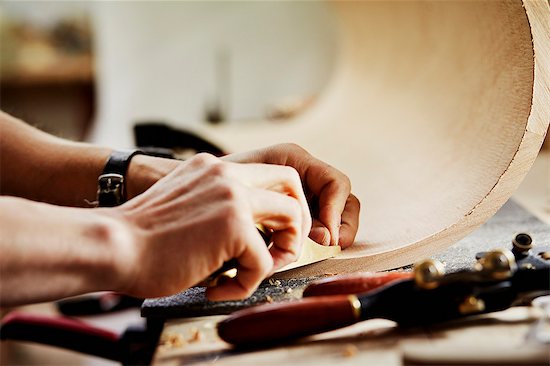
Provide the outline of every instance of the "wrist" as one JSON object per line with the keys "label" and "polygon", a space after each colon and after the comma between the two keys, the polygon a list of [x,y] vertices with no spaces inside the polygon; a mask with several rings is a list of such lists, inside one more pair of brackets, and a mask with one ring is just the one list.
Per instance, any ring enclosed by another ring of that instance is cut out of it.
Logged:
{"label": "wrist", "polygon": [[137,242],[136,236],[122,214],[118,209],[112,208],[98,208],[91,210],[95,216],[93,219],[95,226],[93,242],[98,243],[98,249],[104,254],[98,256],[96,261],[91,262],[90,283],[94,283],[95,289],[92,291],[101,291],[108,290],[112,291],[123,292],[134,275],[133,271],[138,267]]}
{"label": "wrist", "polygon": [[159,180],[175,169],[180,162],[176,160],[161,158],[145,155],[135,155],[130,162],[126,176],[126,189],[127,199],[130,199],[144,192]]}

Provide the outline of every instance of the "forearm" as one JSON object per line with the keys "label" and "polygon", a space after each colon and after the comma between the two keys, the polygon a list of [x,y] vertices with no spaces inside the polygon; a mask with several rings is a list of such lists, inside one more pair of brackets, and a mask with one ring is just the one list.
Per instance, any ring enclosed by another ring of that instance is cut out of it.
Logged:
{"label": "forearm", "polygon": [[[0,194],[17,196],[58,205],[80,207],[89,207],[88,202],[95,201],[97,189],[97,178],[101,173],[112,149],[81,143],[77,143],[54,137],[28,125],[0,111]],[[142,156],[137,156],[132,159],[127,176],[128,199],[144,191],[160,178],[172,170],[176,164],[168,160]]]}
{"label": "forearm", "polygon": [[52,136],[28,125],[0,111],[0,125],[1,129],[0,140],[0,189],[2,195],[11,195],[61,205],[86,207],[86,200],[94,201],[97,188],[97,179],[110,152],[110,149],[72,142]]}
{"label": "forearm", "polygon": [[118,260],[122,256],[128,256],[131,239],[129,232],[119,222],[99,214],[97,210],[61,207],[10,197],[0,197],[0,256],[0,305],[6,306],[45,301],[101,290],[117,290],[118,286],[117,279],[122,277]]}

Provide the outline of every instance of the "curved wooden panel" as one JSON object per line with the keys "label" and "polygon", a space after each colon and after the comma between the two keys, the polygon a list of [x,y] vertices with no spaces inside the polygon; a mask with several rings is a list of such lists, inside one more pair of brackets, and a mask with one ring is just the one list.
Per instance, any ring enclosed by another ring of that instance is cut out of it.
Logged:
{"label": "curved wooden panel", "polygon": [[291,271],[282,276],[310,275],[326,271],[334,273],[384,269],[402,266],[441,250],[466,235],[493,215],[510,196],[530,168],[542,144],[550,119],[550,10],[546,1],[491,2],[334,2],[334,10],[340,21],[340,58],[331,83],[313,108],[298,118],[284,123],[259,122],[243,131],[242,124],[207,128],[203,132],[231,151],[245,150],[279,142],[295,141],[348,174],[352,180],[354,192],[362,201],[362,217],[357,242],[334,259]]}

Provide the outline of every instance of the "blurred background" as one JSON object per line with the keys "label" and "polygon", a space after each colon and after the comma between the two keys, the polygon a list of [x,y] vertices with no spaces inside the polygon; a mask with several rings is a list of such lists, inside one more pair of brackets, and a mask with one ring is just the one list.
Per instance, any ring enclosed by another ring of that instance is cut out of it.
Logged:
{"label": "blurred background", "polygon": [[140,121],[166,122],[181,127],[205,123],[235,123],[265,119],[280,121],[293,116],[309,106],[329,80],[337,52],[336,33],[333,16],[324,2],[165,2],[160,4],[153,2],[58,2],[8,1],[1,4],[2,49],[1,70],[1,108],[49,132],[76,140],[86,140],[117,147],[128,147],[134,144],[131,134],[132,125]]}

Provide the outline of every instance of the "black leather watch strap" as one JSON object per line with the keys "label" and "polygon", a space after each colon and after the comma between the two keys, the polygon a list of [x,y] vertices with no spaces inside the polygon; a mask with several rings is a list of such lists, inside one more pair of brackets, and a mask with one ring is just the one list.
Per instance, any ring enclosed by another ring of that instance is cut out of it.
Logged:
{"label": "black leather watch strap", "polygon": [[126,184],[125,179],[129,164],[133,156],[144,153],[139,150],[116,150],[111,153],[102,172],[98,179],[98,189],[97,196],[98,206],[103,207],[112,207],[120,205],[126,201]]}
{"label": "black leather watch strap", "polygon": [[103,170],[102,174],[109,174],[113,173],[125,176],[131,159],[134,156],[140,154],[145,154],[140,150],[133,149],[135,150],[114,150],[110,155]]}

